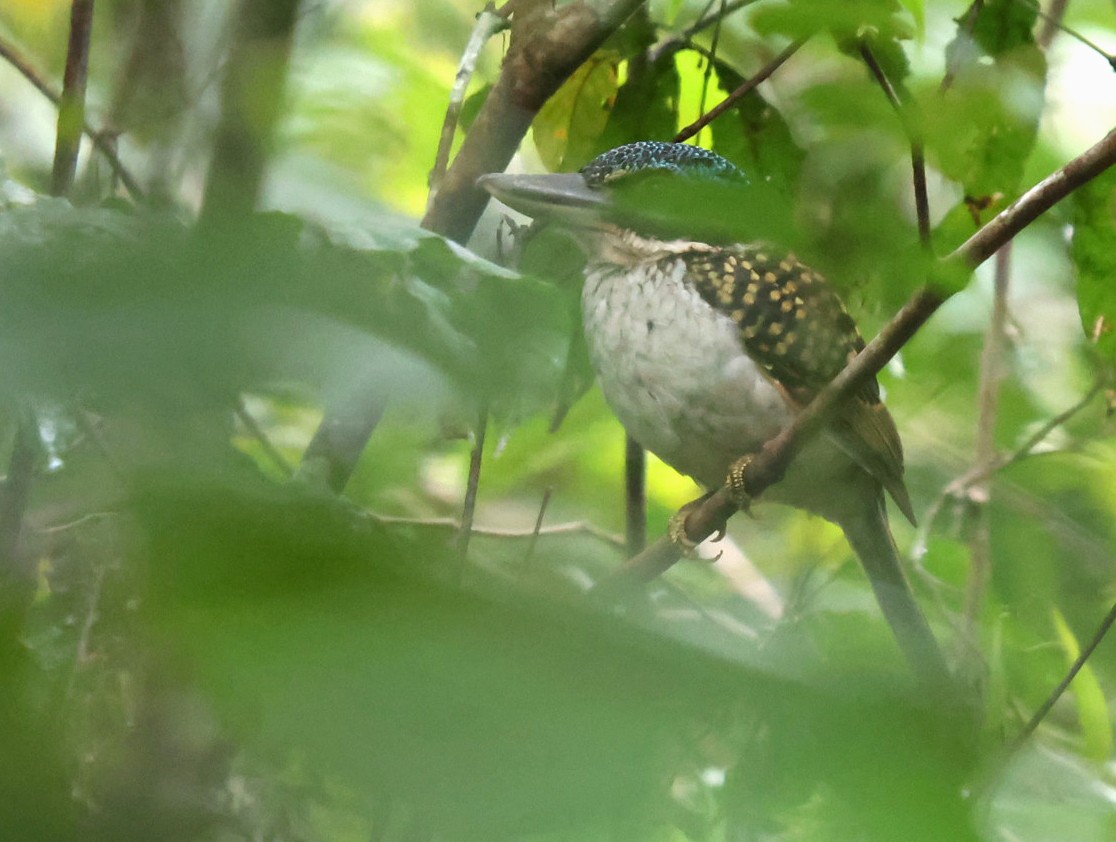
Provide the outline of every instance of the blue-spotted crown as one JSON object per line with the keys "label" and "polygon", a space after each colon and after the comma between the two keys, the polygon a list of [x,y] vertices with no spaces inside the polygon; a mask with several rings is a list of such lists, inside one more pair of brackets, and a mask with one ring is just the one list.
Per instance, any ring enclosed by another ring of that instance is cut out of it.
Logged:
{"label": "blue-spotted crown", "polygon": [[674,173],[696,178],[732,181],[747,183],[748,179],[743,172],[725,158],[709,150],[688,144],[653,141],[642,141],[617,147],[602,154],[582,168],[581,173],[590,187],[597,188],[613,184],[631,176],[648,174],[657,172]]}

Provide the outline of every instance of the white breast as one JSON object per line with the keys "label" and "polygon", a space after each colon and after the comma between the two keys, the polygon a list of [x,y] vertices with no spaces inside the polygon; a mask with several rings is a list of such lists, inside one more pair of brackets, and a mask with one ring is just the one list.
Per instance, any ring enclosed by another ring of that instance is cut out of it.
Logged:
{"label": "white breast", "polygon": [[661,255],[619,270],[613,265],[590,263],[582,296],[584,324],[591,357],[607,400],[632,436],[674,468],[713,488],[721,483],[732,460],[761,446],[789,420],[792,414],[781,395],[757,365],[744,353],[736,324],[727,316],[715,310],[682,280],[685,266],[680,258]]}

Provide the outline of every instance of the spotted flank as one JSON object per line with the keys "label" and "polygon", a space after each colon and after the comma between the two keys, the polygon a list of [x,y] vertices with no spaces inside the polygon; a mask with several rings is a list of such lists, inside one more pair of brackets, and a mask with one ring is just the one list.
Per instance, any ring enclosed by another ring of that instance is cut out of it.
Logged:
{"label": "spotted flank", "polygon": [[[746,350],[775,380],[797,398],[805,401],[836,376],[865,344],[839,297],[824,278],[792,256],[759,247],[740,246],[730,249],[689,251],[681,255],[687,266],[687,277],[704,299],[737,323]],[[863,396],[872,402],[878,401],[878,389],[873,382]]]}
{"label": "spotted flank", "polygon": [[580,171],[591,188],[613,185],[631,176],[659,172],[675,173],[690,176],[728,180],[746,181],[744,174],[733,164],[719,155],[703,148],[687,144],[652,141],[643,141],[617,147],[597,157]]}

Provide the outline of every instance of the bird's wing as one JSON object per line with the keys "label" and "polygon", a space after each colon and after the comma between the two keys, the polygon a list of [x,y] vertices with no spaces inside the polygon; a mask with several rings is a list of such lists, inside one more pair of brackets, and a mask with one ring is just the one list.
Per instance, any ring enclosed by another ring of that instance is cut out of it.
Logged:
{"label": "bird's wing", "polygon": [[[738,323],[743,347],[795,404],[805,405],[864,348],[864,342],[838,295],[823,277],[791,256],[760,246],[741,246],[730,249],[695,249],[682,255],[688,270],[686,274],[702,298]],[[909,520],[914,520],[910,499],[903,482],[903,459],[901,443],[893,420],[880,399],[878,385],[873,377],[841,410],[830,423],[829,433],[838,445],[883,485]]]}

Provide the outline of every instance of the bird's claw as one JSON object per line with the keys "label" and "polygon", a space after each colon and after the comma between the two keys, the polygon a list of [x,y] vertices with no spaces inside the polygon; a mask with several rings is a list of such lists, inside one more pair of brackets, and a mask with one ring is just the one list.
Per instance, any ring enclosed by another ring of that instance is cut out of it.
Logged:
{"label": "bird's claw", "polygon": [[[679,551],[683,557],[690,559],[700,558],[697,549],[701,542],[695,542],[690,538],[686,528],[686,523],[690,514],[704,503],[709,495],[703,497],[686,504],[682,507],[671,517],[668,527],[668,535],[669,539]],[[717,529],[717,531],[707,540],[718,541],[724,538],[726,533],[724,524]],[[715,561],[721,557],[720,551],[712,561]]]}
{"label": "bird's claw", "polygon": [[750,511],[751,504],[753,499],[747,490],[746,483],[746,472],[753,460],[753,456],[749,454],[742,457],[732,464],[726,477],[725,484],[731,500],[736,504],[738,508],[747,512]]}
{"label": "bird's claw", "polygon": [[682,557],[690,559],[698,558],[697,548],[700,542],[695,542],[689,538],[686,528],[686,521],[692,509],[691,504],[687,504],[672,516],[668,525],[668,536],[670,541],[679,551]]}

